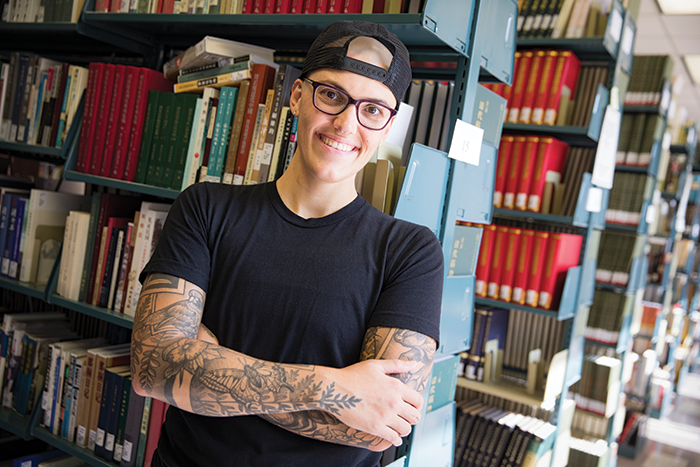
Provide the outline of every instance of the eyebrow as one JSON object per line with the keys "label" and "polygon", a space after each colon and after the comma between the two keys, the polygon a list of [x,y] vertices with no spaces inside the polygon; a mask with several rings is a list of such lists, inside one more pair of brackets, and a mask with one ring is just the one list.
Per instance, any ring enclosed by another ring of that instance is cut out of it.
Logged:
{"label": "eyebrow", "polygon": [[[381,104],[391,109],[393,109],[392,105],[387,102],[383,99],[379,98],[366,99],[366,98],[355,99],[373,102]],[[322,84],[330,85],[339,89],[350,95],[350,93],[343,87],[336,82],[332,78],[327,82],[323,82]]]}

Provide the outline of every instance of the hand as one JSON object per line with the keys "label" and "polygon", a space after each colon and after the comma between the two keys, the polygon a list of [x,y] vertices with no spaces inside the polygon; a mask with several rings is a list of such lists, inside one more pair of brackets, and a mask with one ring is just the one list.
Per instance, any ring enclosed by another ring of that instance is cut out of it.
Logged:
{"label": "hand", "polygon": [[395,360],[367,360],[339,370],[333,375],[337,391],[360,400],[353,407],[340,409],[336,414],[337,418],[350,427],[384,439],[396,446],[400,446],[402,442],[401,437],[408,435],[411,430],[411,425],[418,423],[423,402],[422,395],[390,375],[408,372],[415,366],[416,362]]}

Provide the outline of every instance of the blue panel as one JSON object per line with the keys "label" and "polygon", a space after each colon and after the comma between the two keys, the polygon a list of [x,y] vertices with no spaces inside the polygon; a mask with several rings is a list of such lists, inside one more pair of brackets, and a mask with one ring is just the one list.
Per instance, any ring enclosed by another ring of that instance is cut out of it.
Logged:
{"label": "blue panel", "polygon": [[517,3],[513,0],[489,0],[483,2],[476,29],[476,38],[477,46],[476,50],[480,52],[481,67],[502,82],[512,86],[516,32],[516,23],[518,8]]}
{"label": "blue panel", "polygon": [[427,0],[423,12],[423,25],[434,33],[446,44],[462,54],[466,55],[473,19],[475,2],[472,0],[461,0],[457,2],[447,2],[444,0]]}
{"label": "blue panel", "polygon": [[584,336],[573,337],[569,347],[569,351],[565,382],[565,387],[569,387],[580,379],[582,370],[585,340]]}
{"label": "blue panel", "polygon": [[599,138],[603,120],[607,106],[610,102],[610,91],[603,85],[599,83],[590,120],[587,134],[592,140],[597,142]]}
{"label": "blue panel", "polygon": [[577,301],[578,305],[577,308],[584,306],[590,306],[593,301],[593,297],[595,289],[595,273],[597,266],[597,258],[586,258],[583,263],[581,270],[578,298]]}
{"label": "blue panel", "polygon": [[455,410],[455,401],[439,409],[426,414],[423,418],[413,429],[411,450],[408,460],[408,467],[451,467],[453,462],[454,450]]}
{"label": "blue panel", "polygon": [[[623,47],[625,41],[622,42],[618,50],[619,57],[618,62],[622,70],[626,72],[628,76],[631,75],[633,58],[632,49],[625,51]],[[626,31],[630,31],[633,36],[630,44],[634,44],[634,36],[636,36],[636,25],[629,11],[626,11],[624,16],[623,37]]]}
{"label": "blue panel", "polygon": [[643,261],[641,256],[633,258],[629,277],[628,282],[628,286],[626,292],[627,295],[635,294],[639,287],[640,283],[640,278],[642,274],[641,265]]}
{"label": "blue panel", "polygon": [[576,208],[574,214],[573,225],[580,227],[587,227],[590,221],[591,213],[586,210],[586,206],[588,191],[591,186],[591,174],[586,172],[583,176],[583,178],[577,200]]}
{"label": "blue panel", "polygon": [[632,313],[630,313],[624,317],[621,325],[621,329],[618,338],[618,344],[616,350],[617,354],[626,351],[630,336],[630,329],[632,317]]}
{"label": "blue panel", "polygon": [[455,354],[467,350],[470,346],[471,342],[475,276],[450,276],[445,278],[443,289],[442,310],[440,328],[440,346],[437,353],[444,355]]}
{"label": "blue panel", "polygon": [[490,223],[493,209],[493,196],[497,156],[497,149],[485,143],[482,146],[479,166],[470,165],[455,160],[452,183],[461,186],[460,196],[456,203],[457,219],[465,222],[484,223]]}
{"label": "blue panel", "polygon": [[483,86],[480,85],[475,87],[475,99],[472,120],[467,122],[479,128],[483,129],[483,143],[487,143],[498,149],[500,143],[507,102],[507,100]]}
{"label": "blue panel", "polygon": [[646,218],[646,213],[649,207],[652,203],[652,200],[644,200],[641,211],[641,216],[636,232],[639,234],[645,234],[648,229],[648,224]]}
{"label": "blue panel", "polygon": [[648,173],[656,177],[658,170],[661,156],[662,148],[662,140],[655,140],[652,147],[651,154],[651,158],[648,170]]}
{"label": "blue panel", "polygon": [[577,308],[576,305],[577,292],[579,285],[579,281],[581,274],[581,266],[576,266],[568,270],[560,302],[557,320],[562,321],[574,316]]}
{"label": "blue panel", "polygon": [[395,210],[394,217],[428,227],[439,239],[449,167],[449,162],[446,153],[418,144],[413,144],[399,198]]}
{"label": "blue panel", "polygon": [[590,213],[590,227],[596,229],[601,230],[605,228],[605,215],[609,202],[609,190],[601,188],[602,192],[601,208],[599,212],[594,212]]}
{"label": "blue panel", "polygon": [[617,54],[622,32],[621,26],[622,27],[624,20],[625,13],[624,8],[620,0],[614,0],[611,7],[611,14],[609,15],[606,30],[603,39],[603,45],[614,60],[617,56]]}

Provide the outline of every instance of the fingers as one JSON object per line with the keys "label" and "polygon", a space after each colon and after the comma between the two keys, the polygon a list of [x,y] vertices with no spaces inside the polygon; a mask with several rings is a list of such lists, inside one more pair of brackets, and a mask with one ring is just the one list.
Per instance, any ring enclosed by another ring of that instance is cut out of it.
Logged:
{"label": "fingers", "polygon": [[416,366],[417,362],[415,361],[411,361],[395,359],[388,359],[386,360],[377,360],[377,362],[380,362],[382,368],[385,374],[400,374],[408,372]]}

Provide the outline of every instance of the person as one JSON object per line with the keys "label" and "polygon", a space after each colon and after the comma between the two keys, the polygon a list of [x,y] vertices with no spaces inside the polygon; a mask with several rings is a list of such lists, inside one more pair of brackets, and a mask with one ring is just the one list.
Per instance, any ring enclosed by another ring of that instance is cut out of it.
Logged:
{"label": "person", "polygon": [[131,371],[134,391],[170,404],[153,459],[153,466],[378,466],[385,449],[400,444],[420,418],[423,398],[439,339],[439,323],[444,270],[441,246],[431,230],[380,213],[356,193],[354,178],[386,138],[411,77],[408,51],[398,38],[380,25],[357,21],[333,23],[318,35],[308,52],[300,78],[293,84],[289,110],[298,117],[297,147],[286,172],[273,183],[240,186],[198,182],[180,194],[172,206],[155,251],[139,277],[143,285],[133,325]]}

